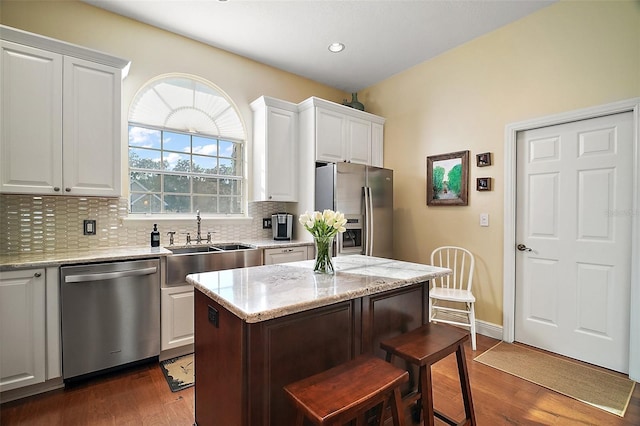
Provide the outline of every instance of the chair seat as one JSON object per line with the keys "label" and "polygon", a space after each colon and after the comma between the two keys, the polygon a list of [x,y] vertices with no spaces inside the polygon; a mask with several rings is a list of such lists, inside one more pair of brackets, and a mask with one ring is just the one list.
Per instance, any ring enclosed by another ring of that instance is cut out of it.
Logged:
{"label": "chair seat", "polygon": [[[435,417],[450,425],[468,425],[475,426],[476,424],[469,379],[464,352],[464,344],[469,338],[469,332],[452,326],[434,323],[428,323],[418,328],[381,342],[380,346],[387,354],[386,360],[393,363],[393,357],[399,357],[419,367],[419,375],[417,395],[406,399],[406,403],[411,403],[415,400],[424,420],[424,425],[435,426]],[[458,421],[434,409],[431,366],[454,352],[456,356],[465,415],[464,421]]]}
{"label": "chair seat", "polygon": [[475,298],[471,292],[466,290],[455,289],[449,288],[435,287],[430,289],[429,294],[430,297],[442,300],[458,302],[466,302],[471,303],[475,302]]}
{"label": "chair seat", "polygon": [[382,423],[386,401],[391,400],[391,406],[394,419],[394,425],[404,425],[401,411],[400,390],[400,385],[408,381],[408,372],[392,365],[379,358],[369,355],[362,355],[350,361],[315,375],[290,384],[284,387],[285,392],[295,404],[298,410],[298,424],[302,425],[304,415],[316,425],[330,425],[343,424],[357,416],[363,416],[365,411],[383,403],[380,425]]}

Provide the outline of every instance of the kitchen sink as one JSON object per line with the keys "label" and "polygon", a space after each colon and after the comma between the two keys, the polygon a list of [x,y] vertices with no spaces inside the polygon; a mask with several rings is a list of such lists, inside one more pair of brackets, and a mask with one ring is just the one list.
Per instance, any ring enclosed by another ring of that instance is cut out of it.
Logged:
{"label": "kitchen sink", "polygon": [[254,247],[246,245],[240,244],[228,244],[224,245],[214,245],[209,247],[212,249],[220,250],[224,251],[243,250],[250,249],[254,249]]}
{"label": "kitchen sink", "polygon": [[173,254],[166,257],[165,273],[167,286],[181,285],[185,284],[185,278],[188,274],[239,268],[253,266],[258,266],[262,264],[262,255],[260,250],[251,246],[240,244],[214,244],[216,245],[173,248],[168,248]]}
{"label": "kitchen sink", "polygon": [[197,246],[192,247],[170,248],[168,249],[174,254],[184,254],[201,253],[205,253],[211,251],[215,251],[210,249],[210,247],[206,246]]}

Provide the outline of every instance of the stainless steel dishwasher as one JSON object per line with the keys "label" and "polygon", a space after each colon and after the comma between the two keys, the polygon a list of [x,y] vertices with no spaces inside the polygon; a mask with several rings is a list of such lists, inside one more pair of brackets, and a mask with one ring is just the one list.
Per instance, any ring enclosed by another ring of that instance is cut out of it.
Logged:
{"label": "stainless steel dishwasher", "polygon": [[63,377],[66,380],[158,356],[160,352],[160,264],[158,259],[104,263],[60,267],[62,325]]}

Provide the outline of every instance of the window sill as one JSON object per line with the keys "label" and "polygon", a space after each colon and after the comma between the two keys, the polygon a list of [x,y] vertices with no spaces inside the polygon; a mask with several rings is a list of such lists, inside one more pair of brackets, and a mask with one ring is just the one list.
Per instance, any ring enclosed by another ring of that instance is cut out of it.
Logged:
{"label": "window sill", "polygon": [[[156,223],[179,222],[196,222],[196,214],[180,215],[165,215],[167,214],[157,215],[129,214],[127,217],[122,219],[123,223],[131,222],[132,223]],[[253,217],[243,216],[230,216],[226,217],[222,216],[213,216],[201,215],[201,220],[210,223],[223,225],[246,224],[253,222]]]}

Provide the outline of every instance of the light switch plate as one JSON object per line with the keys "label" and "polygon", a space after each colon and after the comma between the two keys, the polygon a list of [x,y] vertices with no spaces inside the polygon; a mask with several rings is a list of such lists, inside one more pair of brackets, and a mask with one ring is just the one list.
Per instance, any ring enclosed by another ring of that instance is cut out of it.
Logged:
{"label": "light switch plate", "polygon": [[483,227],[488,227],[489,225],[489,214],[487,213],[481,213],[480,216],[480,226]]}
{"label": "light switch plate", "polygon": [[84,235],[96,235],[96,220],[84,220],[83,223],[83,231]]}

